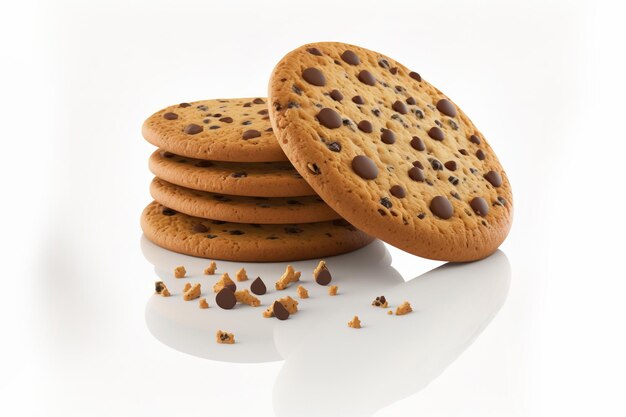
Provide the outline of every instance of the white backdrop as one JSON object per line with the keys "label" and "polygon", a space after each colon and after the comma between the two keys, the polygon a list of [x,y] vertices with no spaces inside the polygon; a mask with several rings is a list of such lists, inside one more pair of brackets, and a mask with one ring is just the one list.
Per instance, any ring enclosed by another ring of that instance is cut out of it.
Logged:
{"label": "white backdrop", "polygon": [[[205,360],[179,353],[157,342],[145,328],[144,310],[155,272],[140,254],[138,216],[149,198],[147,160],[152,148],[140,138],[140,123],[155,110],[173,103],[216,97],[264,96],[271,67],[288,51],[306,42],[333,40],[357,44],[389,55],[417,71],[452,98],[472,117],[498,154],[512,182],[516,205],[514,228],[502,248],[512,267],[511,287],[506,302],[484,333],[438,378],[420,392],[380,410],[376,416],[426,415],[433,416],[624,416],[623,400],[626,342],[624,327],[626,286],[622,269],[624,178],[621,167],[626,151],[622,105],[625,89],[623,5],[606,1],[364,1],[134,1],[23,1],[3,5],[0,17],[3,143],[2,251],[3,255],[0,360],[0,410],[2,414],[71,416],[274,415],[273,385],[283,363],[244,365]],[[391,249],[394,267],[408,279],[437,265]]]}

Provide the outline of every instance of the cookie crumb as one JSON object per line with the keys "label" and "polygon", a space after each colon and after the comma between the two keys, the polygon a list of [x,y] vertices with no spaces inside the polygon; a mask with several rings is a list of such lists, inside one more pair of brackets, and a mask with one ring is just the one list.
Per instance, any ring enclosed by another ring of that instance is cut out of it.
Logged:
{"label": "cookie crumb", "polygon": [[221,330],[218,330],[216,334],[216,342],[219,344],[234,344],[235,342],[234,334],[225,332]]}
{"label": "cookie crumb", "polygon": [[388,310],[387,313],[388,315],[392,315],[393,313],[393,311],[392,310]]}
{"label": "cookie crumb", "polygon": [[[289,314],[295,314],[298,310],[297,305],[298,307],[298,301],[294,299],[289,296],[276,300],[285,307]],[[273,306],[269,306],[263,313],[263,317],[269,318],[274,316],[273,310]]]}
{"label": "cookie crumb", "polygon": [[325,286],[329,284],[332,280],[332,276],[324,260],[321,260],[316,267],[313,272],[313,277],[317,284]]}
{"label": "cookie crumb", "polygon": [[313,272],[313,277],[316,278],[319,273],[322,269],[327,269],[326,264],[324,260],[320,260]]}
{"label": "cookie crumb", "polygon": [[245,269],[243,268],[242,268],[237,272],[236,276],[236,280],[239,281],[239,282],[248,280],[248,277]]}
{"label": "cookie crumb", "polygon": [[377,307],[386,308],[388,307],[388,303],[384,295],[380,295],[382,296],[377,296],[373,302],[372,301],[372,305]]}
{"label": "cookie crumb", "polygon": [[296,272],[292,266],[288,265],[284,273],[275,284],[276,290],[283,290],[288,287],[289,284],[293,282],[299,281],[300,275],[301,277],[301,272],[299,271]]}
{"label": "cookie crumb", "polygon": [[211,261],[209,265],[209,266],[204,269],[204,275],[214,275],[217,267],[215,261]]}
{"label": "cookie crumb", "polygon": [[338,287],[339,286],[334,285],[329,287],[328,288],[328,295],[333,296],[337,295]]}
{"label": "cookie crumb", "polygon": [[184,291],[183,298],[186,301],[188,301],[199,298],[201,294],[201,283],[197,283],[192,286],[191,287]]}
{"label": "cookie crumb", "polygon": [[352,320],[349,321],[348,324],[349,327],[358,329],[361,328],[361,322],[359,318],[355,315]]}
{"label": "cookie crumb", "polygon": [[209,305],[205,297],[199,299],[199,308],[204,309],[209,308]]}
{"label": "cookie crumb", "polygon": [[300,284],[297,288],[297,293],[299,298],[304,299],[308,298],[309,297],[307,289],[301,285]]}
{"label": "cookie crumb", "polygon": [[187,292],[191,287],[191,283],[185,283],[184,287],[183,288],[183,293]]}
{"label": "cookie crumb", "polygon": [[214,284],[213,289],[214,292],[217,293],[223,288],[227,286],[231,288],[234,293],[236,290],[236,285],[229,276],[228,273],[224,273],[218,281]]}
{"label": "cookie crumb", "polygon": [[184,278],[186,275],[186,270],[184,266],[179,266],[174,269],[174,274],[175,278]]}
{"label": "cookie crumb", "polygon": [[395,315],[404,315],[409,313],[413,311],[411,306],[409,302],[408,301],[404,301],[401,305],[397,307]]}
{"label": "cookie crumb", "polygon": [[260,304],[260,300],[256,297],[250,293],[248,289],[243,289],[245,290],[236,291],[235,293],[235,297],[237,301],[238,302],[249,305],[253,307],[258,307]]}
{"label": "cookie crumb", "polygon": [[167,297],[171,295],[169,291],[163,281],[156,281],[155,284],[155,294],[163,296],[163,297]]}

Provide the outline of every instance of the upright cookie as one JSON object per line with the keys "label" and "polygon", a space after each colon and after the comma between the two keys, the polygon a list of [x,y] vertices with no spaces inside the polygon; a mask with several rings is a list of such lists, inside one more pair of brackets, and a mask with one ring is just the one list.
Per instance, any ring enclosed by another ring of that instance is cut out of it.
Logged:
{"label": "upright cookie", "polygon": [[189,103],[182,103],[162,109],[148,118],[143,124],[142,131],[144,138],[149,142],[168,151],[188,157],[221,161],[242,162],[260,162],[287,161],[286,157],[277,142],[269,122],[266,100],[262,98],[205,100]]}
{"label": "upright cookie", "polygon": [[413,254],[432,259],[455,261],[470,261],[488,256],[503,242],[510,228],[513,210],[510,184],[494,152],[470,120],[453,102],[420,76],[389,57],[360,47],[338,43],[318,43],[303,46],[286,55],[273,70],[269,85],[270,115],[274,132],[290,161],[319,195],[343,217],[366,232]]}
{"label": "upright cookie", "polygon": [[173,251],[199,257],[234,261],[257,262],[280,262],[333,256],[361,248],[371,242],[373,238],[355,228],[344,220],[304,224],[280,225],[238,224],[198,218],[179,213],[153,201],[144,210],[141,217],[141,226],[146,237],[157,245]]}
{"label": "upright cookie", "polygon": [[313,190],[289,162],[247,163],[237,163],[202,160],[184,157],[161,150],[156,150],[149,159],[149,168],[156,176],[169,182],[177,185],[197,190],[234,195],[266,197],[289,197],[311,195],[316,195]]}
{"label": "upright cookie", "polygon": [[322,199],[317,196],[289,197],[250,197],[226,195],[194,190],[172,184],[158,178],[154,178],[150,187],[152,197],[161,204],[191,216],[238,223],[276,224],[309,223],[340,219],[339,215],[332,210]]}

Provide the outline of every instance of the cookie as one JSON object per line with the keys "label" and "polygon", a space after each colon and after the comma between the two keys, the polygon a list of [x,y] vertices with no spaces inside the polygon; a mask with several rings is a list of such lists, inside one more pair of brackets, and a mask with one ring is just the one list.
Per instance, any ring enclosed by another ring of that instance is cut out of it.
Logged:
{"label": "cookie", "polygon": [[231,223],[194,217],[179,213],[153,201],[144,210],[141,217],[141,226],[146,237],[159,246],[180,253],[206,258],[250,262],[271,262],[301,260],[336,255],[358,249],[369,243],[374,239],[343,220],[303,224],[281,225],[267,225]]}
{"label": "cookie", "polygon": [[502,166],[483,135],[453,102],[419,75],[389,57],[360,47],[338,43],[317,43],[303,46],[291,52],[280,61],[272,73],[269,86],[270,116],[275,133],[290,161],[319,195],[339,214],[360,229],[412,254],[437,260],[468,261],[483,258],[494,252],[509,233],[513,213],[511,187]]}
{"label": "cookie", "polygon": [[236,99],[205,100],[170,106],[155,113],[144,122],[142,129],[143,136],[149,142],[168,151],[187,157],[220,161],[243,162],[258,162],[287,161],[286,157],[276,140],[269,121],[266,98],[242,98]]}
{"label": "cookie", "polygon": [[163,150],[156,150],[149,159],[149,168],[158,177],[173,184],[197,190],[233,195],[267,197],[291,197],[311,195],[316,195],[313,190],[289,162],[247,163],[219,162],[195,159],[179,156]]}
{"label": "cookie", "polygon": [[158,178],[154,178],[150,187],[151,196],[158,202],[177,211],[193,216],[239,223],[275,224],[308,223],[333,220],[341,218],[318,196],[289,197],[256,197],[232,196],[195,190],[174,185]]}

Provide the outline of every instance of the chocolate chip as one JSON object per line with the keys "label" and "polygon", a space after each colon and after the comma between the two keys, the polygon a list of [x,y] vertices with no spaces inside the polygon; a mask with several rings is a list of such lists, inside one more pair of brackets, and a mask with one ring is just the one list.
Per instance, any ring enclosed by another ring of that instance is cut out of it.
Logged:
{"label": "chocolate chip", "polygon": [[459,179],[457,177],[453,176],[449,176],[448,181],[449,179],[449,182],[456,186],[459,182]]}
{"label": "chocolate chip", "polygon": [[471,135],[469,139],[471,143],[473,143],[479,145],[481,144],[481,141],[479,137],[475,135]]}
{"label": "chocolate chip", "polygon": [[214,163],[210,161],[205,160],[201,160],[194,164],[197,167],[210,167],[214,165]]}
{"label": "chocolate chip", "polygon": [[220,308],[225,309],[232,309],[236,304],[236,298],[233,290],[229,287],[223,287],[217,294],[215,298],[216,303]]}
{"label": "chocolate chip", "polygon": [[251,283],[250,290],[251,292],[257,295],[263,295],[265,294],[267,290],[266,286],[259,276]]}
{"label": "chocolate chip", "polygon": [[304,232],[302,231],[304,230],[294,226],[290,226],[284,228],[285,233],[290,234],[296,234]]}
{"label": "chocolate chip", "polygon": [[459,152],[460,153],[463,155],[467,156],[468,154],[468,152],[464,149],[460,149]]}
{"label": "chocolate chip", "polygon": [[420,220],[425,218],[425,214],[423,213],[418,214],[417,216]]}
{"label": "chocolate chip", "polygon": [[480,197],[476,197],[471,200],[470,205],[471,207],[477,215],[484,217],[488,214],[489,207],[487,202],[484,198]]}
{"label": "chocolate chip", "polygon": [[363,179],[375,179],[378,174],[378,169],[374,162],[371,159],[364,155],[359,155],[354,157],[351,164],[353,171]]}
{"label": "chocolate chip", "polygon": [[399,101],[395,101],[392,106],[392,109],[397,112],[401,114],[405,114],[409,111],[408,110],[406,106],[403,102]]}
{"label": "chocolate chip", "polygon": [[312,67],[306,69],[302,72],[302,76],[304,80],[311,84],[315,86],[325,86],[326,82],[324,75],[319,69]]}
{"label": "chocolate chip", "polygon": [[390,188],[390,194],[398,198],[404,198],[406,195],[406,193],[403,187],[399,185],[395,185]]}
{"label": "chocolate chip", "polygon": [[250,130],[246,130],[242,135],[242,139],[247,140],[262,136],[260,131],[252,129]]}
{"label": "chocolate chip", "polygon": [[196,223],[192,228],[193,232],[200,233],[205,233],[209,231],[209,229],[204,225],[200,223]]}
{"label": "chocolate chip", "polygon": [[157,294],[161,294],[165,287],[164,283],[161,281],[156,281],[155,284],[155,291]]}
{"label": "chocolate chip", "polygon": [[373,86],[376,84],[376,80],[374,76],[370,72],[366,70],[362,70],[358,75],[358,80],[367,85]]}
{"label": "chocolate chip", "polygon": [[422,80],[420,75],[417,73],[413,71],[412,70],[409,74],[410,77],[415,80],[419,82]]}
{"label": "chocolate chip", "polygon": [[197,108],[198,109],[201,111],[207,111],[208,109],[209,108],[205,105],[198,105]]}
{"label": "chocolate chip", "polygon": [[212,126],[210,126],[209,129],[212,130],[219,129],[220,127],[221,126],[214,125]]}
{"label": "chocolate chip", "polygon": [[332,129],[339,128],[342,124],[342,120],[339,114],[334,110],[330,108],[323,108],[317,115],[318,122],[327,128]]}
{"label": "chocolate chip", "polygon": [[372,123],[366,120],[362,120],[357,125],[359,129],[360,130],[366,133],[370,133],[374,130],[373,129]]}
{"label": "chocolate chip", "polygon": [[423,171],[423,170],[418,167],[414,167],[410,169],[409,168],[408,174],[411,179],[415,181],[422,182],[424,181],[425,177]]}
{"label": "chocolate chip", "polygon": [[503,206],[506,206],[507,202],[503,197],[499,196],[497,198],[497,203],[498,203]]}
{"label": "chocolate chip", "polygon": [[439,111],[445,115],[451,117],[455,117],[457,113],[456,109],[452,103],[446,99],[441,99],[437,102],[436,106]]}
{"label": "chocolate chip", "polygon": [[429,158],[429,162],[430,162],[433,169],[436,170],[443,170],[443,166],[441,163],[441,162],[434,158]]}
{"label": "chocolate chip", "polygon": [[484,160],[485,158],[485,153],[480,149],[476,151],[476,157],[480,160]]}
{"label": "chocolate chip", "polygon": [[448,119],[448,123],[451,127],[452,129],[456,131],[459,127],[455,121],[451,119]]}
{"label": "chocolate chip", "polygon": [[192,105],[189,103],[180,103],[179,106],[180,108],[184,108],[189,107]]}
{"label": "chocolate chip", "polygon": [[218,236],[213,234],[209,234],[205,236],[207,237],[205,238],[212,239],[217,238]]}
{"label": "chocolate chip", "polygon": [[191,135],[194,135],[199,133],[203,131],[203,127],[199,125],[193,124],[188,124],[184,129],[184,133]]}
{"label": "chocolate chip", "polygon": [[416,102],[415,98],[411,97],[409,97],[406,99],[406,103],[410,105],[415,105],[416,103]]}
{"label": "chocolate chip", "polygon": [[328,149],[334,152],[340,152],[342,148],[340,143],[338,142],[332,142],[327,145]]}
{"label": "chocolate chip", "polygon": [[359,95],[355,96],[352,99],[353,102],[359,105],[361,105],[365,104],[365,100]]}
{"label": "chocolate chip", "polygon": [[434,215],[442,219],[448,219],[453,216],[454,211],[453,207],[449,200],[442,196],[436,196],[431,200],[429,208]]}
{"label": "chocolate chip", "polygon": [[457,168],[457,163],[454,161],[448,161],[444,163],[444,165],[448,170],[455,171]]}
{"label": "chocolate chip", "polygon": [[247,173],[244,171],[239,171],[231,174],[231,177],[238,178],[242,178],[247,177]]}
{"label": "chocolate chip", "polygon": [[423,119],[424,117],[424,116],[423,112],[419,109],[414,109],[413,111],[418,119]]}
{"label": "chocolate chip", "polygon": [[428,135],[433,139],[439,141],[443,141],[444,139],[444,133],[440,128],[436,127],[432,127],[428,132]]}
{"label": "chocolate chip", "polygon": [[414,135],[410,143],[413,148],[419,151],[424,151],[426,148],[424,143],[419,137],[415,136]]}
{"label": "chocolate chip", "polygon": [[172,216],[178,213],[174,210],[169,208],[164,207],[162,210],[162,214],[166,216]]}
{"label": "chocolate chip", "polygon": [[333,100],[338,101],[342,101],[343,97],[342,93],[339,90],[335,89],[330,92],[330,96]]}
{"label": "chocolate chip", "polygon": [[255,98],[253,101],[254,104],[265,104],[265,101],[263,99],[259,98]]}
{"label": "chocolate chip", "polygon": [[379,117],[381,113],[379,109],[375,108],[371,110],[372,114],[373,114],[377,117]]}
{"label": "chocolate chip", "polygon": [[382,142],[386,144],[392,144],[396,141],[394,132],[388,129],[382,129],[381,138]]}
{"label": "chocolate chip", "polygon": [[279,320],[283,321],[289,318],[290,313],[288,311],[279,301],[275,301],[273,304],[272,309],[275,317]]}
{"label": "chocolate chip", "polygon": [[315,175],[318,175],[322,172],[321,171],[317,165],[316,163],[307,163],[307,167],[309,171]]}
{"label": "chocolate chip", "polygon": [[361,62],[360,61],[359,57],[354,52],[350,50],[345,50],[341,55],[342,60],[347,63],[351,65],[357,65]]}
{"label": "chocolate chip", "polygon": [[313,47],[311,48],[307,48],[307,52],[308,52],[313,55],[320,56],[322,56],[322,54],[319,50],[319,49]]}
{"label": "chocolate chip", "polygon": [[315,279],[316,283],[323,286],[327,285],[331,282],[332,278],[332,276],[330,272],[327,268],[322,268],[319,272],[315,277]]}
{"label": "chocolate chip", "polygon": [[259,111],[258,110],[257,114],[264,115],[268,114],[268,110],[267,109],[263,109]]}
{"label": "chocolate chip", "polygon": [[241,125],[249,125],[253,123],[250,121],[245,121],[241,123],[243,124]]}
{"label": "chocolate chip", "polygon": [[502,179],[499,173],[495,171],[488,171],[484,176],[484,177],[492,186],[496,187],[496,188],[501,186],[502,184]]}
{"label": "chocolate chip", "polygon": [[224,118],[220,118],[219,121],[226,123],[232,123],[233,121],[234,120],[230,117],[222,117]]}
{"label": "chocolate chip", "polygon": [[380,201],[380,204],[389,209],[390,208],[392,207],[392,202],[386,197],[382,197]]}
{"label": "chocolate chip", "polygon": [[233,230],[229,231],[229,234],[232,235],[243,235],[244,233],[243,231],[239,230]]}
{"label": "chocolate chip", "polygon": [[412,163],[413,165],[414,166],[419,168],[423,170],[424,168],[421,162],[416,160]]}
{"label": "chocolate chip", "polygon": [[460,200],[461,200],[461,198],[459,194],[456,192],[454,191],[450,193],[455,199]]}
{"label": "chocolate chip", "polygon": [[170,112],[166,112],[168,113],[163,114],[163,118],[164,118],[167,120],[174,120],[178,119],[178,115],[176,113]]}
{"label": "chocolate chip", "polygon": [[296,85],[294,84],[292,87],[292,91],[298,95],[301,95],[302,94],[302,90]]}

